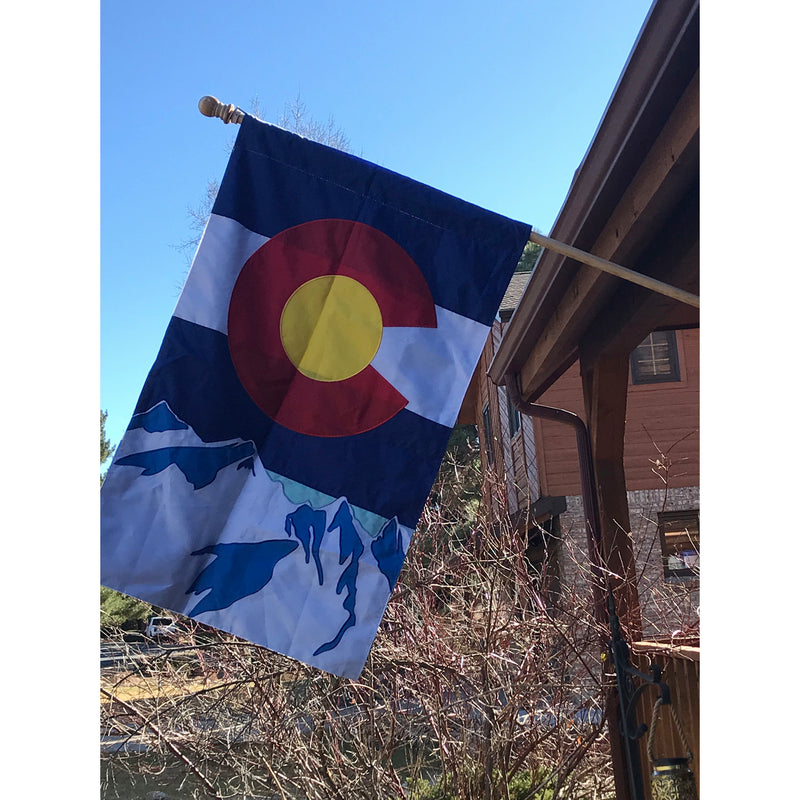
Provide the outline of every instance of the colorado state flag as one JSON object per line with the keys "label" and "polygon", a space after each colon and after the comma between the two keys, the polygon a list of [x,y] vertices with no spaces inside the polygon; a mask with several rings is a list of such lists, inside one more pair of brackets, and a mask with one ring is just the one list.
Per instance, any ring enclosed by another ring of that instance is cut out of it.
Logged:
{"label": "colorado state flag", "polygon": [[529,226],[498,216],[360,159],[245,116],[209,221],[162,345],[101,491],[101,582],[107,586],[186,615],[332,673],[355,679],[360,675],[499,303],[529,234]]}

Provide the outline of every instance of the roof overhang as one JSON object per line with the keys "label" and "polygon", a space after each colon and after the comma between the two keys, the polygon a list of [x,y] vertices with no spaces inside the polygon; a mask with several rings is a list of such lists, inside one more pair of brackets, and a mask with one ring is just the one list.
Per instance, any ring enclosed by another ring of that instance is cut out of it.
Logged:
{"label": "roof overhang", "polygon": [[[657,0],[650,11],[590,146],[575,176],[550,237],[699,295],[699,2],[695,0]],[[508,373],[519,373],[523,399],[536,400],[578,357],[589,358],[605,353],[628,353],[653,330],[699,326],[699,310],[544,249],[509,324],[488,373],[494,383],[503,384]]]}

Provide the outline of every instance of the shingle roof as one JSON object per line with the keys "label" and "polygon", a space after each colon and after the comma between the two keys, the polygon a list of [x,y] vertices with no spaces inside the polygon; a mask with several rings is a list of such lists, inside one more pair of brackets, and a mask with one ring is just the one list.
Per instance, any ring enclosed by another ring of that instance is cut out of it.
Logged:
{"label": "shingle roof", "polygon": [[517,306],[526,286],[532,272],[519,272],[512,275],[510,282],[500,305],[499,312],[502,320],[505,321],[510,318]]}

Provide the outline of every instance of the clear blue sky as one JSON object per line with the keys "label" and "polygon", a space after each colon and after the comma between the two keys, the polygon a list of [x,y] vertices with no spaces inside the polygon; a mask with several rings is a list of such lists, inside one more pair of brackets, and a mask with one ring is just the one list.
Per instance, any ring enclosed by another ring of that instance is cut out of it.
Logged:
{"label": "clear blue sky", "polygon": [[390,2],[291,2],[240,0],[229,2],[102,2],[101,6],[101,407],[108,410],[107,432],[113,443],[119,442],[159,346],[187,271],[187,254],[177,248],[191,234],[188,207],[200,205],[208,180],[221,178],[236,128],[199,115],[196,102],[207,93],[248,110],[256,97],[264,119],[275,122],[286,104],[299,97],[313,117],[325,121],[331,116],[349,138],[353,152],[390,169],[549,232],[650,7],[650,0],[570,0],[493,1],[457,0]]}

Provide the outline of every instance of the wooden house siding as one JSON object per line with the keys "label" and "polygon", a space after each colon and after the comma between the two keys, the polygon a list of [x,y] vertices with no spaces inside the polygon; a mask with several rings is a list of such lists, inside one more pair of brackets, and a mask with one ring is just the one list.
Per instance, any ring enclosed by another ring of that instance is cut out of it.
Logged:
{"label": "wooden house siding", "polygon": [[511,457],[513,468],[513,481],[516,498],[517,506],[522,507],[528,502],[529,494],[529,488],[522,430],[521,428],[512,439],[511,444]]}
{"label": "wooden house siding", "polygon": [[[463,417],[477,424],[481,451],[481,461],[485,476],[489,474],[488,448],[492,445],[494,452],[492,491],[486,486],[484,494],[494,513],[498,513],[501,507],[496,489],[497,485],[505,485],[506,493],[503,503],[507,500],[509,509],[512,513],[537,500],[540,495],[539,474],[536,455],[536,421],[523,415],[520,429],[513,437],[509,436],[508,404],[506,388],[494,386],[487,376],[488,367],[502,336],[503,323],[496,322],[483,350],[476,372],[477,386],[473,400],[474,405]],[[483,417],[483,410],[488,407],[494,442],[488,443]]]}
{"label": "wooden house siding", "polygon": [[[676,331],[681,381],[677,382],[639,385],[629,385],[626,416],[624,466],[627,490],[660,489],[665,486],[662,476],[667,478],[670,487],[699,486],[699,329]],[[574,432],[570,428],[550,422],[538,422],[534,425],[540,485],[543,495],[576,495],[580,493],[578,466]],[[576,363],[539,399],[540,404],[567,409],[586,419],[585,411],[582,407],[582,385],[579,368]],[[665,469],[656,465],[659,460],[669,465],[667,477]]]}
{"label": "wooden house siding", "polygon": [[[497,390],[487,377],[488,368],[501,337],[501,323],[495,322],[487,339],[478,366],[478,389],[476,395],[476,404],[472,416],[478,427],[483,473],[488,478],[484,482],[484,499],[490,507],[494,515],[499,515],[505,506],[505,499],[499,496],[495,486],[504,484],[506,473],[504,462],[504,448],[500,410],[501,405]],[[492,442],[487,441],[483,418],[483,409],[488,407],[492,436]],[[489,465],[488,452],[491,447],[493,455],[493,465]]]}
{"label": "wooden house siding", "polygon": [[540,497],[539,486],[538,471],[535,444],[535,437],[532,418],[522,415],[522,433],[523,445],[522,449],[525,460],[525,466],[527,482],[529,489],[529,493],[528,502],[533,503]]}
{"label": "wooden house siding", "polygon": [[497,396],[498,400],[501,437],[506,493],[508,500],[508,510],[513,514],[519,509],[516,491],[514,487],[514,471],[513,456],[508,417],[508,402],[507,391],[505,387],[498,387]]}

